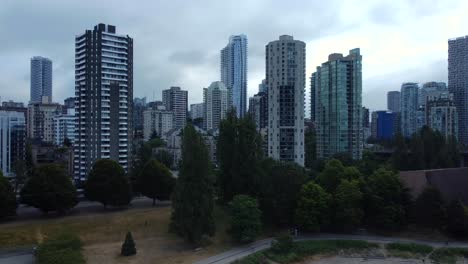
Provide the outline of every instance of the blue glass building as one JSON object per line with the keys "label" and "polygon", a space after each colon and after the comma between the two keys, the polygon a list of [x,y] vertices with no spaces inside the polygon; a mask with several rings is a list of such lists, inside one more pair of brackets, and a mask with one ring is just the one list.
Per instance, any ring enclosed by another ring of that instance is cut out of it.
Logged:
{"label": "blue glass building", "polygon": [[377,118],[376,135],[377,139],[382,140],[388,140],[393,138],[396,132],[397,124],[397,113],[388,111],[377,111]]}

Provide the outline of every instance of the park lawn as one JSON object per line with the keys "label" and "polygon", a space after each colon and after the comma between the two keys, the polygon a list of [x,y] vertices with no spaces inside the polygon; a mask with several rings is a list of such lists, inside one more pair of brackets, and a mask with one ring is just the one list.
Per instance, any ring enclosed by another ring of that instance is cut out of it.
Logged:
{"label": "park lawn", "polygon": [[[89,263],[146,263],[161,259],[168,259],[169,261],[161,263],[190,263],[194,260],[209,256],[222,251],[232,246],[231,241],[227,233],[228,217],[221,208],[216,208],[215,215],[217,222],[217,231],[212,240],[213,244],[202,250],[194,250],[193,246],[187,244],[173,234],[168,233],[171,209],[170,207],[156,207],[152,208],[130,209],[121,211],[107,212],[88,215],[67,216],[65,217],[7,223],[0,225],[0,248],[8,248],[41,243],[46,238],[58,233],[63,230],[70,231],[78,234],[84,245],[84,253]],[[120,247],[127,231],[131,231],[140,254],[127,259],[119,257]],[[170,261],[173,258],[177,259],[173,262]]]}

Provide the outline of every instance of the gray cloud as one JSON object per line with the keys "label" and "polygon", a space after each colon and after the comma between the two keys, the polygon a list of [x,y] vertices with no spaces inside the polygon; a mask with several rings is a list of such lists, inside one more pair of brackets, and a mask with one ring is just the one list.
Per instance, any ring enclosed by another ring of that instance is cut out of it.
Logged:
{"label": "gray cloud", "polygon": [[[359,5],[351,6],[340,0],[318,1],[292,0],[288,1],[248,0],[224,1],[211,0],[193,1],[174,0],[144,1],[107,1],[13,0],[3,0],[0,9],[0,57],[3,61],[0,65],[0,94],[2,100],[11,99],[25,101],[29,100],[29,58],[38,55],[52,58],[54,65],[54,98],[59,101],[74,94],[74,37],[100,22],[116,25],[118,33],[127,34],[134,38],[134,97],[146,96],[150,99],[160,99],[162,90],[175,85],[189,90],[189,103],[202,102],[202,88],[219,79],[219,50],[227,44],[229,36],[233,34],[246,34],[249,42],[249,86],[248,90],[249,96],[256,92],[258,83],[264,76],[264,50],[266,44],[284,33],[309,43],[362,28],[363,31],[369,20],[395,25],[402,20],[391,13],[399,9],[405,16],[411,12],[436,14],[437,10],[426,10],[427,1],[394,1],[390,6],[374,4],[373,0],[361,1]],[[369,90],[381,90],[380,82],[387,82],[386,72],[382,72],[382,76],[370,78],[365,84],[365,97]],[[405,78],[433,79],[419,71],[414,74],[407,74]],[[353,48],[342,42],[342,48],[335,52],[342,52]],[[453,0],[446,6],[455,8],[460,1]],[[400,65],[392,65],[388,67],[390,73]],[[441,6],[441,1],[431,0],[431,4]],[[308,74],[318,65],[308,65]],[[372,102],[379,100],[363,100]]]}

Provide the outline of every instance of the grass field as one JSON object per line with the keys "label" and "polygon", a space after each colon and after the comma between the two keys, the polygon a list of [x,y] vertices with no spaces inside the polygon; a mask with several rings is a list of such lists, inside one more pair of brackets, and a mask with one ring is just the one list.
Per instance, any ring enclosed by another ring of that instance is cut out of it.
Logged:
{"label": "grass field", "polygon": [[[156,208],[132,209],[123,211],[102,213],[93,215],[75,216],[39,220],[5,223],[0,225],[0,248],[7,248],[41,243],[46,238],[58,233],[63,230],[70,231],[78,234],[84,245],[84,253],[88,263],[191,263],[196,260],[215,254],[231,246],[229,237],[226,233],[227,225],[227,217],[221,209],[217,208],[215,212],[217,221],[217,232],[213,240],[213,245],[201,250],[196,251],[192,246],[188,245],[175,235],[168,233],[170,207]],[[120,248],[127,231],[131,231],[136,242],[138,254],[134,257],[126,258],[119,257]]]}

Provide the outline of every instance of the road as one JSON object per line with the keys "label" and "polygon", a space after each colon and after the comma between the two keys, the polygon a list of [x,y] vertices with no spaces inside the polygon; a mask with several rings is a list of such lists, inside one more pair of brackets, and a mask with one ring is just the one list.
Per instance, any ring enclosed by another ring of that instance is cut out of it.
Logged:
{"label": "road", "polygon": [[[358,240],[362,240],[370,242],[381,243],[401,242],[406,243],[415,243],[427,245],[437,248],[438,247],[461,247],[468,248],[468,243],[458,242],[450,242],[447,246],[446,242],[441,242],[417,240],[393,237],[388,237],[365,235],[320,234],[314,235],[300,236],[295,239],[295,241],[313,240],[333,240],[337,239]],[[248,245],[234,248],[230,250],[214,256],[195,262],[195,264],[227,264],[259,251],[269,248],[274,238],[270,238],[268,239],[260,240]]]}
{"label": "road", "polygon": [[0,253],[0,264],[34,264],[34,257],[32,253],[32,248],[20,248],[22,249],[14,250],[15,251],[1,250]]}

